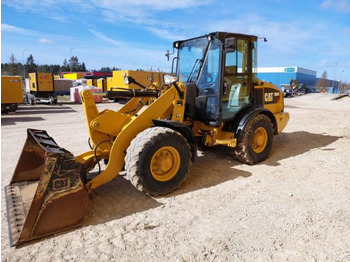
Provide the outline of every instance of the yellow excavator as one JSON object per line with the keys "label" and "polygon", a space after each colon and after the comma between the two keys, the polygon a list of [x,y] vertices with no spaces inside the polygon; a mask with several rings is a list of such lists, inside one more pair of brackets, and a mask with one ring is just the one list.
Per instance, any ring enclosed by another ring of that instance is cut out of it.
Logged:
{"label": "yellow excavator", "polygon": [[[186,40],[174,42],[173,47],[176,55],[172,61],[173,68],[176,74],[164,75],[164,86],[154,83],[147,87],[140,85],[142,89],[127,89],[115,88],[105,93],[108,98],[127,97],[132,99],[118,111],[106,109],[99,113],[90,90],[83,90],[80,95],[85,112],[91,147],[89,151],[77,156],[62,148],[43,130],[28,129],[28,136],[10,184],[5,188],[10,238],[11,245],[18,245],[22,243],[81,225],[88,206],[88,196],[91,191],[114,179],[124,167],[127,177],[136,188],[152,196],[164,195],[180,187],[189,172],[191,164],[196,159],[198,143],[210,147],[217,145],[222,145],[233,148],[236,158],[243,163],[256,164],[266,159],[271,149],[274,136],[280,134],[289,120],[289,114],[285,112],[282,92],[270,83],[260,81],[256,78],[257,54],[257,36],[222,32],[215,32],[206,35]],[[101,160],[106,163],[105,169],[91,179],[90,173]],[[131,84],[140,84],[131,77],[126,77],[125,82]],[[166,57],[172,55],[168,51]]]}

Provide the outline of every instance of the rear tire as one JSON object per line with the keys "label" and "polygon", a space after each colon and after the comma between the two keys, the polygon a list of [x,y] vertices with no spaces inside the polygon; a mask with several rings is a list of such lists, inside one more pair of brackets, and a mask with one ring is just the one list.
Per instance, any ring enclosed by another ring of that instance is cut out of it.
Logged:
{"label": "rear tire", "polygon": [[167,194],[179,188],[182,183],[186,178],[191,164],[191,154],[190,147],[185,138],[179,133],[171,129],[163,127],[153,127],[145,130],[137,135],[132,141],[126,153],[125,162],[125,168],[127,172],[127,177],[136,188],[151,195],[155,196]]}
{"label": "rear tire", "polygon": [[245,129],[242,140],[238,142],[238,144],[235,150],[235,155],[238,160],[244,163],[252,165],[260,162],[266,159],[271,150],[273,142],[274,132],[273,126],[271,120],[266,115],[260,114],[249,121],[248,125]]}

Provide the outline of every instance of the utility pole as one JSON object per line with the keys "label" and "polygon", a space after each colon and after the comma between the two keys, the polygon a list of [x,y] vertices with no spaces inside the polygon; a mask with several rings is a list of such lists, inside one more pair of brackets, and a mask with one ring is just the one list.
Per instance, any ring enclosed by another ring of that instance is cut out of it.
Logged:
{"label": "utility pole", "polygon": [[72,65],[71,61],[72,57],[71,55],[71,51],[75,49],[76,48],[70,48],[70,63],[69,61],[70,65],[70,73],[72,70]]}
{"label": "utility pole", "polygon": [[23,64],[22,62],[23,68],[22,72],[23,70],[23,80],[25,83],[25,70],[24,59],[24,55],[25,51],[30,51],[26,49],[27,50],[23,50],[22,55],[22,60]]}
{"label": "utility pole", "polygon": [[338,88],[339,90],[339,94],[341,94],[343,90],[342,87],[342,79],[341,81],[342,74],[344,71],[343,69],[340,73],[339,82]]}
{"label": "utility pole", "polygon": [[332,84],[332,93],[334,93],[334,86],[336,73],[337,67],[337,61],[335,64],[335,69],[334,76]]}

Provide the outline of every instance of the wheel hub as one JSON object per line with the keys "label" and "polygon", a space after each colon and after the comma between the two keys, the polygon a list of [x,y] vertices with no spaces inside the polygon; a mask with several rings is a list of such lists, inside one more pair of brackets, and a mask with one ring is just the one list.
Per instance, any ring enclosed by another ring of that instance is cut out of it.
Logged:
{"label": "wheel hub", "polygon": [[173,147],[169,146],[165,146],[157,150],[153,156],[150,163],[151,173],[154,178],[159,181],[163,182],[167,181],[171,179],[175,176],[178,171],[180,164],[180,156],[177,150]]}
{"label": "wheel hub", "polygon": [[268,135],[266,129],[262,127],[258,127],[254,132],[252,139],[252,147],[255,153],[261,153],[265,148],[267,144],[268,139]]}

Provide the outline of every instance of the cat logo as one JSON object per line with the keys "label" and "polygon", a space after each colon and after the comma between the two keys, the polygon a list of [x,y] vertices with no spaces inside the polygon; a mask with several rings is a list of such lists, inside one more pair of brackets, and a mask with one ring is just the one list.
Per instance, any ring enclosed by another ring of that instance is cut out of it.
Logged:
{"label": "cat logo", "polygon": [[53,190],[56,191],[62,190],[66,189],[70,187],[70,179],[68,178],[58,178],[53,180]]}
{"label": "cat logo", "polygon": [[272,102],[273,101],[274,93],[265,93],[265,102]]}
{"label": "cat logo", "polygon": [[275,101],[276,103],[275,99],[278,100],[278,98],[280,95],[280,93],[278,92],[269,92],[265,93],[265,102],[273,102]]}

